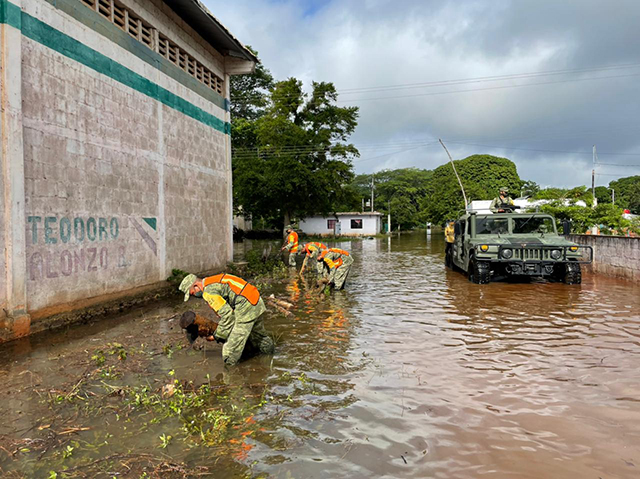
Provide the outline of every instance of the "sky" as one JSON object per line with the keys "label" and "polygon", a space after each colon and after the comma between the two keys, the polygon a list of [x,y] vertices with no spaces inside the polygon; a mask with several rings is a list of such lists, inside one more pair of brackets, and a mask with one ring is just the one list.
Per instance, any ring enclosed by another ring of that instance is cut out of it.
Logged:
{"label": "sky", "polygon": [[235,0],[231,2],[204,1],[208,9],[244,43],[255,48],[264,64],[278,80],[296,76],[308,87],[312,81],[332,81],[338,90],[340,105],[360,106],[359,125],[351,140],[360,149],[361,157],[354,161],[355,173],[369,173],[387,169],[411,167],[433,169],[448,160],[445,152],[437,141],[442,138],[455,160],[474,154],[490,154],[511,159],[517,166],[521,178],[547,186],[569,187],[591,183],[594,144],[597,152],[596,185],[606,185],[615,178],[640,174],[640,0],[392,0]]}

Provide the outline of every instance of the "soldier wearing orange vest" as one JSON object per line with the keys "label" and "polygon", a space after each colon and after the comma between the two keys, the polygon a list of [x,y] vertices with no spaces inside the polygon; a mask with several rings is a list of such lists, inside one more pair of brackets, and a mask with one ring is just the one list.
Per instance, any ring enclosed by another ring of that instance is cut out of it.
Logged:
{"label": "soldier wearing orange vest", "polygon": [[[203,298],[220,318],[218,326],[207,340],[225,343],[222,349],[222,355],[225,365],[231,366],[237,364],[245,347],[247,340],[263,354],[272,354],[274,350],[274,343],[267,333],[261,315],[267,310],[257,288],[239,277],[227,274],[221,274],[201,279],[192,274],[185,276],[178,289],[184,293],[184,301],[188,301],[191,295]],[[189,325],[181,323],[182,327],[186,329]]]}
{"label": "soldier wearing orange vest", "polygon": [[[327,246],[322,243],[316,242],[305,243],[304,248],[305,256],[300,272],[300,276],[304,273],[308,260],[316,260],[318,256],[322,251],[327,250]],[[316,261],[318,274],[321,275],[324,268],[323,263]]]}
{"label": "soldier wearing orange vest", "polygon": [[287,250],[289,253],[289,266],[296,267],[296,255],[298,251],[299,247],[298,238],[298,234],[294,231],[293,226],[289,225],[286,227],[286,231],[288,234],[287,239],[287,243],[282,247],[281,251]]}
{"label": "soldier wearing orange vest", "polygon": [[352,256],[346,251],[336,248],[330,248],[320,253],[317,259],[322,265],[324,269],[324,278],[319,282],[332,286],[336,289],[343,289],[346,280],[354,260]]}

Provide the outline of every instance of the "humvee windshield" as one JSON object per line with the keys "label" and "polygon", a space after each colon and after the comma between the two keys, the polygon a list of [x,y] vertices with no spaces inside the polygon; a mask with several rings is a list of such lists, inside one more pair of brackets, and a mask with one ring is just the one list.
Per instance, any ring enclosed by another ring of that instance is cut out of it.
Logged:
{"label": "humvee windshield", "polygon": [[555,228],[554,221],[548,217],[539,217],[534,216],[527,218],[513,218],[513,234],[548,233],[555,234]]}
{"label": "humvee windshield", "polygon": [[476,234],[480,235],[485,234],[507,234],[509,230],[508,225],[508,218],[482,217],[478,217],[476,221]]}

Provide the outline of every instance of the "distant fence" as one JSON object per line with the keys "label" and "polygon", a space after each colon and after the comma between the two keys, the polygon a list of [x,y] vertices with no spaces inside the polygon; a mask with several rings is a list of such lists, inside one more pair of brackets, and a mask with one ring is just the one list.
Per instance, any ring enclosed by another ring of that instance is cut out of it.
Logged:
{"label": "distant fence", "polygon": [[579,244],[591,246],[594,250],[594,261],[590,268],[592,272],[626,278],[640,282],[640,238],[634,237],[591,235],[577,235],[573,234],[568,236],[568,239]]}

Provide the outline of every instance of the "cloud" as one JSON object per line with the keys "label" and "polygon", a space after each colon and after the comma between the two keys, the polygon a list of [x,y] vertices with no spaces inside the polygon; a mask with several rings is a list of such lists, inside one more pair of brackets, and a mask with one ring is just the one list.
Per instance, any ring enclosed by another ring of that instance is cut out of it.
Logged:
{"label": "cloud", "polygon": [[[640,75],[640,66],[606,71],[606,67],[638,63],[640,3],[634,0],[603,2],[596,0],[543,0],[497,1],[467,0],[435,1],[414,0],[394,1],[370,0],[312,1],[238,0],[226,3],[205,1],[213,13],[243,41],[259,51],[264,64],[279,78],[296,77],[309,84],[312,79],[335,82],[343,104],[360,105],[360,123],[352,140],[362,148],[362,159],[355,163],[357,172],[412,166],[432,169],[447,160],[439,144],[410,149],[402,145],[431,142],[440,137],[461,142],[448,145],[456,158],[483,152],[507,157],[516,162],[521,176],[544,185],[573,186],[578,183],[590,184],[591,146],[597,143],[601,162],[638,165],[637,168],[598,166],[598,174],[627,176],[640,173],[640,139],[638,121],[640,102]],[[595,69],[603,70],[508,80],[363,92],[364,88],[538,72]],[[598,184],[607,184],[614,176],[598,176]]]}

